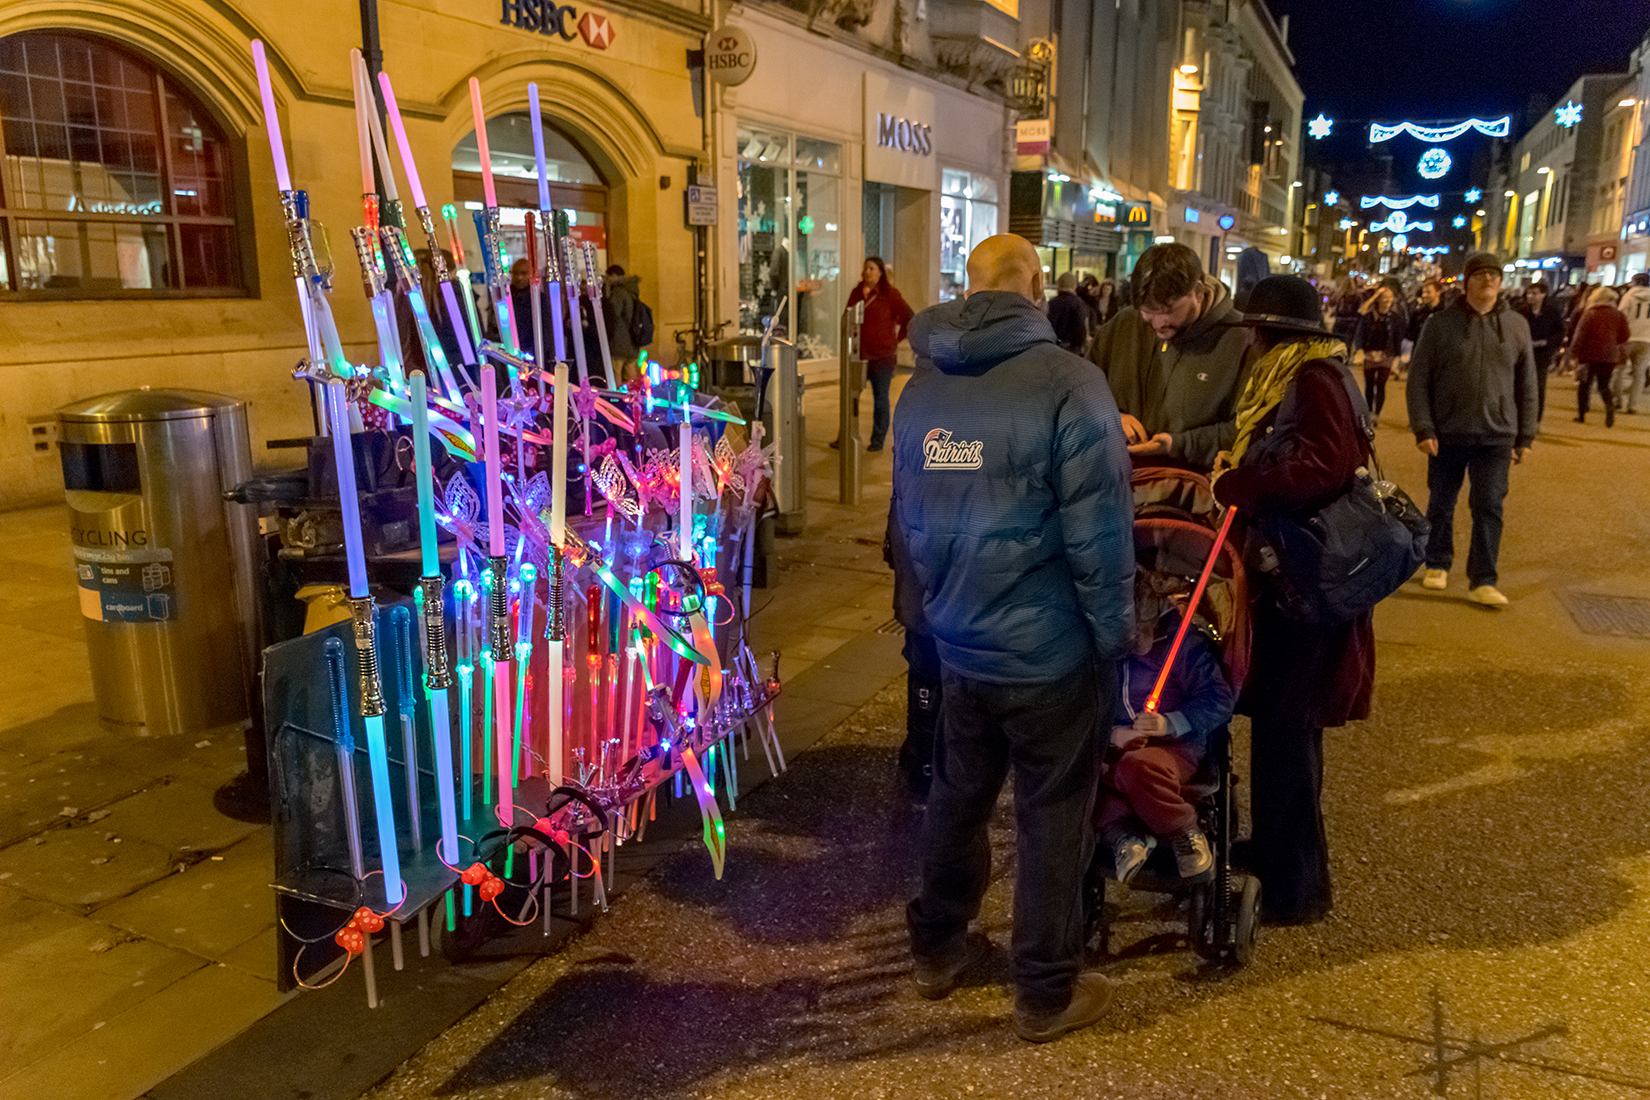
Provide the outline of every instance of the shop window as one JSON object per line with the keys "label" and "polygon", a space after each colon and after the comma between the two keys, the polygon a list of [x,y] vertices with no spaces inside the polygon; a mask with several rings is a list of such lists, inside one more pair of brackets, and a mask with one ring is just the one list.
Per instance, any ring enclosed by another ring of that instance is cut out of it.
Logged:
{"label": "shop window", "polygon": [[795,341],[801,359],[831,358],[836,355],[842,306],[841,268],[843,185],[840,175],[841,147],[837,144],[770,131],[742,128],[739,133],[738,223],[740,331],[760,334],[777,315],[773,331]]}
{"label": "shop window", "polygon": [[962,296],[966,288],[966,264],[969,253],[984,239],[996,234],[998,221],[998,191],[996,181],[986,176],[945,168],[942,173],[941,220],[941,278],[939,296],[942,302]]}
{"label": "shop window", "polygon": [[[601,173],[573,139],[545,120],[543,134],[550,195],[554,209],[569,215],[571,236],[579,243],[590,242],[596,250],[598,268],[605,271],[608,261],[607,219],[609,190]],[[527,112],[511,112],[488,119],[486,125],[491,163],[500,210],[501,242],[510,258],[525,256],[525,213],[540,208],[531,118]],[[455,198],[467,213],[459,219],[461,239],[476,258],[470,265],[473,278],[482,279],[479,245],[471,212],[482,209],[484,193],[478,142],[473,130],[455,146],[452,157]]]}
{"label": "shop window", "polygon": [[197,101],[173,79],[124,49],[91,35],[27,31],[0,39],[0,142],[4,151],[0,176],[0,294],[43,298],[223,296],[244,292],[230,142]]}

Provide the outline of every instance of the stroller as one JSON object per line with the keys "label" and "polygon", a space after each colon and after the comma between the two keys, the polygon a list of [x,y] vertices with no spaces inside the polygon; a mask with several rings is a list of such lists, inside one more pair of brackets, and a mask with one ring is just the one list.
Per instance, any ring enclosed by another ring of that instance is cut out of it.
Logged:
{"label": "stroller", "polygon": [[[1235,815],[1229,727],[1223,726],[1212,734],[1207,755],[1186,789],[1187,798],[1196,806],[1199,825],[1208,838],[1215,865],[1212,877],[1202,882],[1182,880],[1168,846],[1159,846],[1129,884],[1129,889],[1188,897],[1188,937],[1194,950],[1203,958],[1245,966],[1253,956],[1259,922],[1260,882],[1253,876],[1233,872],[1231,862]],[[1153,570],[1185,576],[1194,582],[1210,556],[1218,526],[1217,508],[1208,480],[1195,472],[1173,467],[1140,467],[1133,474],[1136,513],[1134,538],[1137,562]],[[1220,646],[1222,666],[1235,693],[1241,688],[1249,662],[1248,592],[1240,550],[1229,541],[1223,546],[1193,623]],[[1085,883],[1086,943],[1098,938],[1099,953],[1109,955],[1110,915],[1107,909],[1108,888],[1115,878],[1109,846],[1098,843]]]}

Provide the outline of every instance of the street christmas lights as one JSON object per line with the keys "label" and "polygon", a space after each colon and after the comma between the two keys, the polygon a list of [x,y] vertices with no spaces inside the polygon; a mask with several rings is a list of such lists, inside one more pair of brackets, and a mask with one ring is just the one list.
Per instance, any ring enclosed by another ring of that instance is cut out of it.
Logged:
{"label": "street christmas lights", "polygon": [[1451,141],[1472,129],[1491,137],[1507,137],[1510,133],[1510,115],[1495,120],[1469,119],[1461,122],[1438,127],[1426,127],[1407,121],[1395,125],[1371,124],[1369,139],[1372,143],[1380,143],[1407,133],[1422,141],[1435,144]]}
{"label": "street christmas lights", "polygon": [[1423,154],[1418,163],[1417,169],[1422,178],[1429,180],[1439,179],[1448,173],[1452,165],[1452,161],[1447,152],[1441,148],[1436,147],[1427,150]]}
{"label": "street christmas lights", "polygon": [[1338,191],[1331,190],[1325,193],[1323,197],[1325,204],[1329,206],[1334,206],[1339,203],[1340,196]]}
{"label": "street christmas lights", "polygon": [[1572,128],[1581,122],[1583,114],[1583,106],[1571,100],[1556,110],[1555,118],[1558,125],[1567,129]]}
{"label": "street christmas lights", "polygon": [[1373,232],[1391,231],[1396,234],[1403,234],[1410,231],[1432,231],[1434,227],[1434,221],[1411,221],[1402,210],[1395,210],[1385,221],[1372,223],[1369,228]]}
{"label": "street christmas lights", "polygon": [[1469,204],[1475,204],[1482,198],[1482,190],[1475,187],[1466,191],[1463,197],[1465,202]]}
{"label": "street christmas lights", "polygon": [[1442,200],[1440,195],[1418,195],[1401,198],[1392,198],[1384,196],[1361,196],[1360,207],[1366,209],[1378,206],[1385,206],[1393,210],[1406,209],[1417,204],[1430,208],[1437,208]]}
{"label": "street christmas lights", "polygon": [[1466,227],[1468,219],[1464,216],[1456,216],[1452,222],[1453,227],[1458,229]]}
{"label": "street christmas lights", "polygon": [[1320,140],[1329,137],[1332,131],[1333,121],[1321,114],[1308,123],[1308,132],[1311,138]]}

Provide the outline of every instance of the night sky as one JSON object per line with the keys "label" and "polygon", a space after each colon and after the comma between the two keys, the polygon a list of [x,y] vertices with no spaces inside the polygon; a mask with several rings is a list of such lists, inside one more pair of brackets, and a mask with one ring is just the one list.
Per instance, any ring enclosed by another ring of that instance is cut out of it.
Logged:
{"label": "night sky", "polygon": [[1332,118],[1391,121],[1515,115],[1514,135],[1522,128],[1518,117],[1534,94],[1543,109],[1583,73],[1626,72],[1630,52],[1650,28],[1650,2],[1638,0],[1266,0],[1274,14],[1291,16],[1290,43],[1297,60],[1296,75],[1306,97],[1307,119],[1322,111]]}

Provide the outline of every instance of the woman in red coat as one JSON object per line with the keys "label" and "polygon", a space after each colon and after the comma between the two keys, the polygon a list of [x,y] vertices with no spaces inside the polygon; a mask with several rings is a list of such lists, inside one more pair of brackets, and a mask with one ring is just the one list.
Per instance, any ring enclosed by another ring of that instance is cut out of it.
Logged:
{"label": "woman in red coat", "polygon": [[[1236,710],[1251,717],[1252,869],[1261,880],[1263,915],[1273,923],[1308,923],[1324,918],[1332,904],[1326,837],[1321,810],[1323,729],[1368,717],[1374,674],[1372,614],[1329,626],[1292,620],[1282,608],[1264,560],[1252,567],[1254,591],[1252,665]],[[1215,497],[1253,521],[1272,511],[1313,513],[1345,492],[1369,452],[1360,410],[1354,408],[1343,342],[1323,327],[1316,293],[1310,284],[1294,276],[1271,276],[1254,287],[1245,315],[1263,354],[1252,369],[1237,410],[1238,434],[1228,460],[1216,466]],[[1247,555],[1252,562],[1271,552],[1252,537],[1257,552]]]}
{"label": "woman in red coat", "polygon": [[874,407],[872,429],[867,451],[881,452],[891,420],[890,397],[891,383],[895,372],[897,347],[905,337],[914,312],[888,278],[886,266],[880,257],[872,256],[866,259],[862,271],[862,282],[856,285],[849,298],[848,310],[861,302],[865,303],[864,317],[860,331],[861,354],[867,363],[867,376],[873,393]]}

